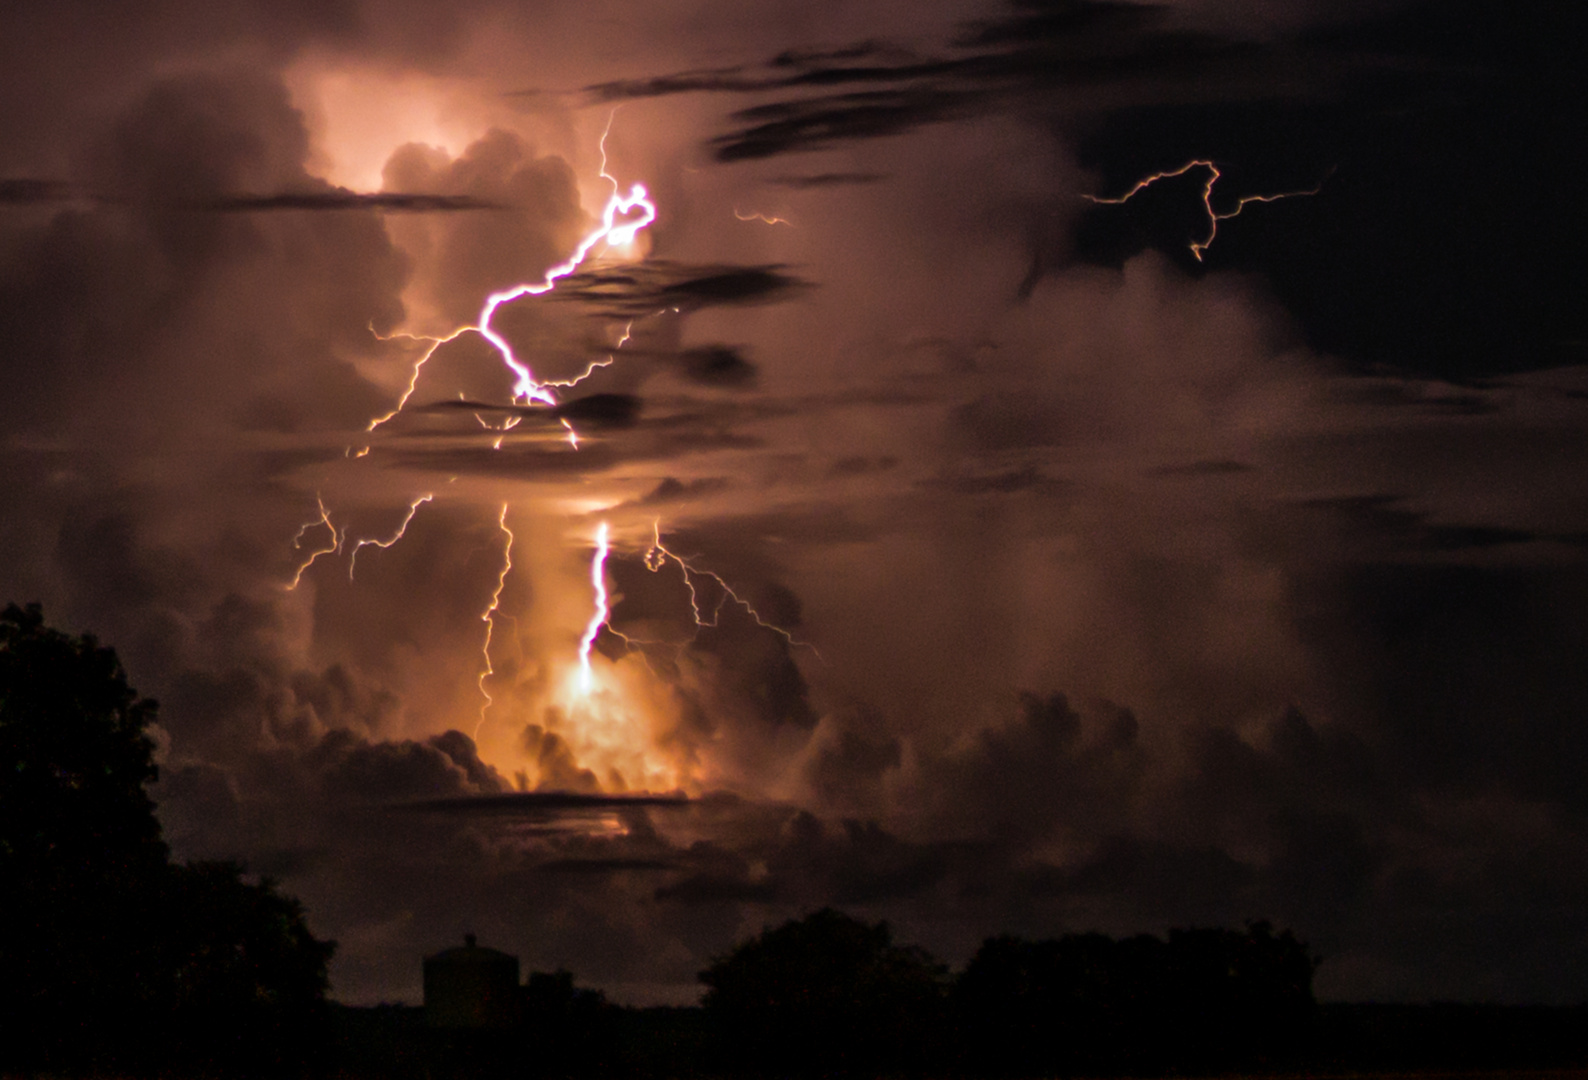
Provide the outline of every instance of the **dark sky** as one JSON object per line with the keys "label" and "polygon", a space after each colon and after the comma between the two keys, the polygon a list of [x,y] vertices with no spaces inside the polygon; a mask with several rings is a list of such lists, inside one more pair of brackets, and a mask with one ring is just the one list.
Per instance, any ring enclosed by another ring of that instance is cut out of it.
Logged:
{"label": "dark sky", "polygon": [[[179,857],[238,858],[306,901],[315,931],[340,941],[332,982],[341,1001],[418,1000],[419,958],[468,933],[632,1002],[692,1001],[708,959],[762,926],[832,903],[959,963],[990,933],[1129,932],[1272,918],[1322,953],[1318,992],[1329,999],[1588,1000],[1588,396],[1582,23],[1575,5],[1363,0],[961,3],[271,2],[9,4],[0,31],[0,599],[41,600],[52,623],[106,639],[161,708],[159,813]],[[500,308],[491,323],[556,404],[523,401],[494,347],[469,327],[492,292],[539,281],[596,227],[608,196],[647,185],[657,218],[632,244],[595,246],[578,274]],[[602,527],[611,612],[580,681]],[[604,796],[683,792],[686,804]]]}

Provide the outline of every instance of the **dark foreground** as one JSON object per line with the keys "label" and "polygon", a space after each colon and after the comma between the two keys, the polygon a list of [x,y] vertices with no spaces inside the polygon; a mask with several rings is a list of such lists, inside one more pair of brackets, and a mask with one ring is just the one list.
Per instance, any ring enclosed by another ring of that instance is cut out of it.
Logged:
{"label": "dark foreground", "polygon": [[[1185,927],[1119,938],[1080,932],[1042,940],[990,936],[958,972],[919,947],[894,942],[890,928],[825,908],[743,940],[698,974],[704,989],[699,1009],[634,1010],[610,1006],[598,990],[576,988],[571,972],[535,972],[519,985],[517,959],[469,944],[423,961],[430,1012],[400,1007],[353,1009],[326,1002],[332,943],[314,937],[301,904],[233,865],[173,861],[146,786],[157,776],[150,726],[156,707],[130,688],[113,650],[48,628],[37,605],[0,611],[0,1076],[438,1080],[578,1077],[673,1078],[987,1078],[1259,1075],[1556,1070],[1588,1066],[1588,1009],[1317,1005],[1311,986],[1319,960],[1294,934],[1258,920],[1241,928]],[[456,1031],[428,1021],[493,1026]]]}
{"label": "dark foreground", "polygon": [[777,1077],[795,1075],[1011,1077],[1037,1075],[1062,1076],[1282,1075],[1315,1077],[1501,1075],[1588,1076],[1588,1007],[1513,1007],[1482,1005],[1322,1004],[1295,1044],[1258,1062],[1238,1046],[1223,1061],[1204,1058],[1200,1065],[1177,1059],[1172,1046],[1118,1047],[1114,1064],[1095,1058],[1064,1068],[1060,1047],[1052,1070],[1029,1074],[1007,1058],[967,1059],[954,1045],[964,1033],[946,1031],[935,1062],[898,1070],[854,1068],[839,1055],[792,1070],[779,1057],[779,1047],[768,1046],[762,1060],[747,1060],[701,1008],[604,1009],[580,1019],[495,1032],[440,1031],[425,1027],[422,1009],[407,1007],[333,1008],[327,1050],[311,1071],[322,1076],[392,1080],[428,1078],[610,1076],[648,1078]]}

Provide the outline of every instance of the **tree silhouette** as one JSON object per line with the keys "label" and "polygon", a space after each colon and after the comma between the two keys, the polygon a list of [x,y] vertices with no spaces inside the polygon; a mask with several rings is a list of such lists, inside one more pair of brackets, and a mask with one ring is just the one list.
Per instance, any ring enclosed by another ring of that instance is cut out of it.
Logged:
{"label": "tree silhouette", "polygon": [[290,1052],[327,990],[325,967],[334,946],[312,938],[297,902],[276,893],[271,883],[248,884],[235,864],[172,865],[145,785],[158,777],[148,731],[157,707],[132,689],[114,652],[90,636],[74,637],[46,627],[40,607],[8,605],[0,617],[0,1012],[7,1017],[8,1038],[0,1048],[0,1068],[152,1067],[181,1055],[265,1065]]}
{"label": "tree silhouette", "polygon": [[716,1020],[733,1065],[754,1070],[832,1073],[914,1067],[926,1058],[941,1010],[946,968],[921,949],[894,945],[887,923],[868,925],[832,909],[823,909],[801,920],[788,922],[739,945],[698,976],[708,988],[702,1003]]}
{"label": "tree silhouette", "polygon": [[1283,1063],[1298,1054],[1314,1006],[1311,983],[1316,960],[1288,930],[1276,935],[1268,922],[1255,922],[1243,932],[1223,929],[1174,929],[1166,941],[1147,934],[1118,940],[1096,933],[1033,942],[1009,936],[988,939],[956,981],[951,998],[967,1066],[979,1073],[1031,1075],[1041,1073],[1188,1070],[1199,1071]]}

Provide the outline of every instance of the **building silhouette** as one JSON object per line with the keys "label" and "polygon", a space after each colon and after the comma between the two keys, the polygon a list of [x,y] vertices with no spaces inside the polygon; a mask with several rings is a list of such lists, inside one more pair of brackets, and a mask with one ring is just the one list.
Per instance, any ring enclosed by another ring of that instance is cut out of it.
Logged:
{"label": "building silhouette", "polygon": [[427,1026],[454,1029],[486,1029],[510,1027],[518,1021],[520,1008],[519,959],[515,956],[477,944],[475,935],[467,934],[463,947],[455,947],[425,958],[423,964],[424,1015]]}

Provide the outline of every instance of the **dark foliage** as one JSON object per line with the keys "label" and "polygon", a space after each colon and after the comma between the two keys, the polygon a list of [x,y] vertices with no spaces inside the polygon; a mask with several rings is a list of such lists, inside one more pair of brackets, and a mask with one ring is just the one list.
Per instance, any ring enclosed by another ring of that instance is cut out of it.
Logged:
{"label": "dark foliage", "polygon": [[576,987],[573,974],[564,969],[554,973],[532,972],[523,989],[523,1029],[528,1042],[539,1049],[537,1056],[543,1068],[558,1073],[573,1072],[583,1063],[601,1059],[606,1051],[612,1011],[601,991]]}
{"label": "dark foliage", "polygon": [[703,1002],[721,1057],[716,1065],[729,1073],[828,1075],[863,1072],[891,1074],[942,1073],[954,1065],[965,1075],[1040,1075],[1189,1072],[1294,1066],[1307,1045],[1315,1008],[1311,988],[1315,961],[1304,944],[1260,921],[1241,931],[1210,929],[1172,930],[1166,941],[1146,934],[1118,941],[1097,933],[1033,942],[1008,936],[989,939],[949,988],[943,967],[922,951],[893,944],[886,924],[868,925],[829,909],[780,926],[740,945],[699,976],[708,989]]}
{"label": "dark foliage", "polygon": [[887,923],[866,924],[829,908],[745,941],[699,975],[708,989],[703,1000],[729,1067],[761,1073],[798,1072],[828,1074],[917,1068],[929,1059],[937,1042],[946,986],[946,968],[919,948],[894,945]]}
{"label": "dark foliage", "polygon": [[331,1030],[320,1071],[337,1077],[379,1080],[461,1080],[587,1076],[678,1077],[689,1071],[688,1064],[698,1060],[698,1039],[680,1041],[673,1025],[656,1023],[644,1010],[623,1010],[608,1004],[601,991],[576,986],[571,972],[534,972],[520,989],[516,1007],[492,1024],[478,1027],[441,1026],[421,1008],[382,1006],[370,1009],[331,1007]]}
{"label": "dark foliage", "polygon": [[278,894],[269,881],[250,885],[235,864],[172,865],[145,786],[157,776],[148,729],[157,707],[130,688],[114,652],[89,637],[70,637],[45,626],[40,608],[9,606],[0,615],[0,1012],[7,1017],[8,1037],[0,1048],[0,1068],[156,1070],[176,1064],[212,1063],[253,1070],[283,1065],[305,1050],[326,991],[326,968],[333,946],[310,935],[298,902]]}
{"label": "dark foliage", "polygon": [[1260,921],[1242,932],[1216,929],[1171,930],[1167,942],[1146,934],[1117,941],[1097,933],[1033,942],[1010,937],[988,939],[957,981],[952,999],[966,1062],[976,1072],[999,1074],[1187,1070],[1195,1071],[1288,1064],[1302,1046],[1314,1006],[1311,988],[1315,959],[1288,931],[1276,935],[1269,924]]}
{"label": "dark foliage", "polygon": [[1588,1006],[1534,1006],[1444,1003],[1424,1004],[1333,1003],[1320,1005],[1307,1056],[1310,1067],[1317,1072],[1473,1072],[1479,1070],[1579,1070],[1588,1063]]}

